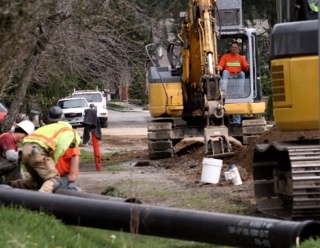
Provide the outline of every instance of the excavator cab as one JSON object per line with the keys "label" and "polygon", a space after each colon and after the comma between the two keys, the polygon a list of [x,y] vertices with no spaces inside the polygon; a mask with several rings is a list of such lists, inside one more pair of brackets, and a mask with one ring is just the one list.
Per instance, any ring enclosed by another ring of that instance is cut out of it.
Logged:
{"label": "excavator cab", "polygon": [[[262,91],[261,80],[258,55],[259,56],[257,41],[257,30],[253,28],[247,28],[243,26],[242,15],[242,1],[231,1],[217,0],[217,7],[218,5],[216,16],[217,20],[216,24],[217,36],[217,48],[219,57],[226,53],[230,50],[230,46],[233,41],[237,41],[239,48],[239,54],[245,57],[249,65],[249,72],[246,72],[242,77],[234,79],[228,79],[225,89],[223,79],[221,81],[221,87],[225,97],[225,103],[224,107],[230,124],[228,125],[229,131],[229,136],[233,136],[239,140],[244,144],[249,144],[254,139],[258,137],[261,133],[265,131],[266,121],[262,116],[265,110],[265,104],[262,97]],[[237,116],[239,118],[230,118],[233,117]]]}
{"label": "excavator cab", "polygon": [[239,49],[239,54],[245,58],[249,64],[249,71],[241,74],[243,76],[225,80],[221,74],[221,84],[223,93],[225,96],[225,103],[224,107],[226,111],[229,121],[229,135],[239,139],[244,144],[248,144],[263,132],[265,131],[266,121],[261,115],[265,110],[265,104],[262,98],[262,91],[261,80],[258,56],[257,39],[256,29],[249,28],[236,29],[223,29],[220,31],[219,38],[217,43],[219,56],[229,52],[231,43],[235,41],[238,43]]}
{"label": "excavator cab", "polygon": [[[243,71],[239,74],[231,77],[224,79],[223,74],[227,72],[221,72],[221,88],[225,96],[226,96],[227,102],[232,102],[232,99],[238,101],[243,98],[248,98],[251,94],[252,90],[255,90],[251,86],[250,71],[247,72]],[[253,56],[250,56],[250,49],[248,49],[248,40],[246,35],[242,36],[243,35],[237,36],[230,37],[226,37],[218,41],[218,45],[219,59],[225,54],[231,53],[230,49],[230,45],[233,42],[237,42],[239,49],[239,54],[245,58],[247,61]],[[256,68],[257,66],[255,63],[254,65]]]}

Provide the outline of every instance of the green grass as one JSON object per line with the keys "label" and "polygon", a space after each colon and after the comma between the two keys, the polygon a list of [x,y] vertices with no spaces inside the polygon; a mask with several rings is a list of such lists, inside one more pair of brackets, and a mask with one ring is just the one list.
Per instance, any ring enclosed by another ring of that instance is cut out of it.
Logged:
{"label": "green grass", "polygon": [[103,195],[105,195],[113,197],[117,197],[126,198],[127,196],[120,192],[117,188],[112,186],[108,186],[105,190],[100,193]]}
{"label": "green grass", "polygon": [[112,103],[113,102],[108,102],[107,105],[108,108],[111,108],[117,110],[122,110],[127,109],[127,108],[118,104]]}
{"label": "green grass", "polygon": [[[94,163],[94,153],[90,151],[82,150],[81,151],[80,163]],[[102,155],[101,153],[102,158],[106,158],[111,155],[107,153],[103,153]]]}
{"label": "green grass", "polygon": [[[80,165],[82,163],[86,164],[90,163],[94,164],[94,153],[90,151],[82,150],[81,151]],[[101,158],[102,162],[105,161],[109,161],[109,159],[119,153],[115,152],[111,152],[109,153],[101,153]],[[119,164],[125,161],[112,161],[113,164]]]}
{"label": "green grass", "polygon": [[44,214],[40,214],[23,209],[14,209],[1,206],[1,219],[0,226],[2,233],[0,236],[0,244],[4,247],[13,247],[11,248],[20,247],[68,247],[105,247],[110,242],[104,234],[98,240],[97,238],[93,241],[86,237],[86,232],[84,232],[77,227],[70,227],[62,225],[60,222],[53,217]]}
{"label": "green grass", "polygon": [[213,203],[221,202],[220,207],[216,211],[223,213],[246,214],[253,216],[254,213],[249,212],[252,207],[236,201],[230,198],[230,203],[226,205],[225,200],[221,200],[218,194],[213,199],[210,193],[201,191],[197,191],[192,195],[185,195],[183,189],[165,188],[169,186],[164,185],[160,182],[152,186],[148,180],[135,180],[134,183],[129,180],[124,180],[116,183],[107,187],[101,194],[117,197],[128,198],[133,197],[139,199],[147,199],[158,202],[164,202],[168,199],[176,199],[175,203],[173,207],[187,209],[201,209],[205,211],[210,211]]}
{"label": "green grass", "polygon": [[186,241],[161,238],[106,230],[74,226],[66,226],[52,216],[42,213],[32,212],[28,210],[20,208],[19,209],[0,206],[0,216],[1,220],[0,225],[1,230],[0,243],[2,248],[51,248],[100,248],[105,247],[118,248],[131,247],[148,248],[152,247],[163,248],[168,247],[177,248],[182,247],[199,248],[216,247],[208,244]]}
{"label": "green grass", "polygon": [[298,247],[303,248],[319,248],[320,246],[320,238],[316,239],[318,240],[312,239],[310,239],[303,242],[301,246]]}

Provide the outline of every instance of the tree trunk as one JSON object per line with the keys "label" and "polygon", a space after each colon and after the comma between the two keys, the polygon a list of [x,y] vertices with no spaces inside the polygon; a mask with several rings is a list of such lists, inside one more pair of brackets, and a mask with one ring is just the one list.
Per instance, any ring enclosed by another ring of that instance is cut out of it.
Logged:
{"label": "tree trunk", "polygon": [[5,132],[9,130],[17,117],[23,104],[23,99],[25,99],[26,93],[37,67],[41,54],[45,51],[51,37],[58,27],[61,21],[67,18],[67,16],[58,14],[55,14],[48,17],[44,20],[42,25],[38,25],[36,29],[37,36],[34,44],[31,50],[29,58],[22,73],[19,81],[19,85],[16,90],[14,95],[7,115],[4,121],[1,125],[1,132]]}
{"label": "tree trunk", "polygon": [[19,86],[16,91],[9,109],[8,114],[5,119],[1,126],[1,131],[4,132],[10,129],[16,118],[23,104],[23,102],[24,101],[20,100],[25,98],[27,89],[30,83],[31,79],[36,67],[38,61],[38,57],[36,54],[32,54],[29,59],[28,63],[26,63],[26,67],[22,73],[20,81]]}

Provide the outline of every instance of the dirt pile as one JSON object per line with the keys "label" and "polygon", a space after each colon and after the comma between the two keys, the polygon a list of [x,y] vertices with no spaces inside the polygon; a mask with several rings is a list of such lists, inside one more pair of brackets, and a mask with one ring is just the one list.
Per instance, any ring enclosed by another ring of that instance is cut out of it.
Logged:
{"label": "dirt pile", "polygon": [[256,144],[269,144],[276,141],[287,141],[302,140],[319,139],[319,130],[301,131],[290,131],[284,132],[279,130],[276,125],[269,130],[264,133],[256,139],[249,145],[245,147],[242,147],[236,151],[236,155],[233,162],[243,168],[245,168],[248,173],[252,173],[252,164],[254,151]]}
{"label": "dirt pile", "polygon": [[[319,139],[319,131],[315,130],[307,131],[292,131],[284,132],[279,130],[276,125],[272,127],[272,128],[264,133],[258,138],[253,141],[247,146],[233,146],[233,150],[235,155],[234,157],[226,158],[223,159],[223,165],[222,172],[227,171],[229,165],[236,164],[239,170],[242,179],[245,181],[251,178],[252,170],[252,165],[255,146],[258,144],[264,144],[271,143],[277,141],[289,141],[307,139],[305,140],[315,139]],[[176,158],[164,159],[157,161],[151,161],[149,165],[158,166],[163,166],[166,168],[170,168],[197,167],[202,165],[202,160],[205,155],[204,151],[203,142],[195,141],[182,141],[176,145]],[[195,177],[199,177],[200,168],[195,176]]]}

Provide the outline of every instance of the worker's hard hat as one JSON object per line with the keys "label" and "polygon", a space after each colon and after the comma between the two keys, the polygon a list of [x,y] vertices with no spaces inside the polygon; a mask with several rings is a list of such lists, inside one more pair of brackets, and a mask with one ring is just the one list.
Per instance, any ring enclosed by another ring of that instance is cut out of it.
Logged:
{"label": "worker's hard hat", "polygon": [[30,134],[35,130],[35,126],[34,125],[31,121],[27,120],[24,120],[15,125],[18,127],[19,127],[29,135]]}
{"label": "worker's hard hat", "polygon": [[61,120],[63,113],[62,109],[58,106],[54,106],[49,109],[48,120],[51,122],[57,122]]}

